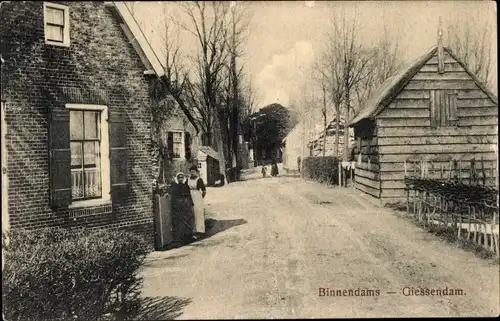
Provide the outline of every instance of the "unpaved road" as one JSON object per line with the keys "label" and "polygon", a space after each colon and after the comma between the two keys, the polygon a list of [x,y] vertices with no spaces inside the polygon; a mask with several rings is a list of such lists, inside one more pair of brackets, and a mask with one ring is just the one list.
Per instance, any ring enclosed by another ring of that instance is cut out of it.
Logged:
{"label": "unpaved road", "polygon": [[[208,210],[217,221],[218,233],[201,241],[174,250],[152,253],[143,272],[145,279],[143,294],[147,296],[168,296],[192,300],[183,310],[179,319],[246,318],[375,317],[422,316],[497,316],[499,312],[499,267],[460,249],[444,243],[421,229],[381,208],[369,197],[351,189],[323,188],[318,184],[285,177],[258,179],[254,174],[249,181],[234,183],[222,188],[210,189],[207,198]],[[401,290],[406,287],[463,289],[465,296],[404,296]],[[381,291],[379,296],[319,296],[319,288],[340,289],[370,289]]]}

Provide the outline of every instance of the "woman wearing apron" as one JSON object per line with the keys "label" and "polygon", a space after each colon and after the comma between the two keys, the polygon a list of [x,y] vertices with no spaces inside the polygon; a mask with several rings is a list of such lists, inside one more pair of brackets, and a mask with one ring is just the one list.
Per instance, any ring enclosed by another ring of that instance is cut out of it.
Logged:
{"label": "woman wearing apron", "polygon": [[206,194],[206,189],[203,180],[199,175],[198,169],[195,165],[190,168],[190,176],[188,180],[188,185],[190,189],[191,193],[191,197],[193,201],[194,205],[195,232],[201,234],[205,233],[205,228],[204,205],[204,198]]}
{"label": "woman wearing apron", "polygon": [[186,243],[193,240],[194,219],[193,208],[193,202],[191,196],[190,189],[187,184],[186,178],[182,172],[181,172],[176,175],[173,183],[172,183],[170,192],[172,196],[172,226],[174,241],[181,243]]}

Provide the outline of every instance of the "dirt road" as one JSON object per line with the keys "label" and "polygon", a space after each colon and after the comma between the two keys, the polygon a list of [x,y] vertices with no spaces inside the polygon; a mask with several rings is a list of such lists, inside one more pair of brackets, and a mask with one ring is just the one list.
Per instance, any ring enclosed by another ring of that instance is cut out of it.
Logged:
{"label": "dirt road", "polygon": [[[351,189],[322,188],[319,184],[283,177],[260,179],[254,174],[248,181],[235,183],[222,188],[208,190],[207,203],[216,235],[181,248],[152,254],[144,271],[145,282],[144,296],[176,297],[189,300],[179,309],[180,319],[211,318],[279,318],[346,317],[449,316],[497,316],[499,312],[499,267],[443,242],[385,209],[378,207],[374,200]],[[417,292],[419,288],[456,290],[461,295],[447,296],[408,295]],[[333,296],[328,294],[343,294],[347,296]]]}

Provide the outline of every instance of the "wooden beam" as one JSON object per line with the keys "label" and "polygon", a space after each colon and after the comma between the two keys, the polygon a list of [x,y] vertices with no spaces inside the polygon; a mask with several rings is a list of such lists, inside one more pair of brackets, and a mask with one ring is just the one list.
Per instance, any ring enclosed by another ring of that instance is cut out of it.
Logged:
{"label": "wooden beam", "polygon": [[458,97],[457,97],[459,100],[464,99],[487,99],[491,101],[488,96],[485,92],[478,88],[475,89],[463,90],[458,91]]}
{"label": "wooden beam", "polygon": [[[388,105],[388,109],[408,108],[415,109],[423,108],[427,109],[429,106],[428,96],[429,92],[427,90],[427,98],[423,97],[420,99],[403,99],[399,96],[395,99]],[[413,91],[406,91],[411,93]]]}
{"label": "wooden beam", "polygon": [[434,72],[424,72],[420,71],[411,79],[416,80],[472,80],[468,74],[464,71],[458,72],[449,72],[441,74]]}
{"label": "wooden beam", "polygon": [[428,90],[423,90],[415,89],[413,90],[406,88],[398,94],[395,99],[429,99],[430,95]]}
{"label": "wooden beam", "polygon": [[421,109],[415,108],[390,108],[386,109],[383,112],[377,116],[377,119],[390,118],[403,118],[407,119],[412,118],[428,118],[429,116],[429,109],[427,108],[419,108]]}
{"label": "wooden beam", "polygon": [[[465,69],[457,62],[453,62],[449,61],[448,63],[445,63],[445,72],[456,72],[465,71]],[[419,70],[422,72],[437,72],[437,63],[434,63],[428,62]]]}
{"label": "wooden beam", "polygon": [[379,137],[378,142],[379,146],[389,146],[412,145],[440,144],[496,144],[498,141],[498,135],[466,135],[458,136],[443,135],[439,136],[419,136],[385,137]]}
{"label": "wooden beam", "polygon": [[414,161],[422,159],[433,159],[431,160],[444,159],[469,160],[474,157],[478,159],[483,156],[485,160],[496,160],[494,152],[488,151],[486,152],[476,152],[472,153],[454,152],[443,153],[407,154],[386,154],[378,156],[380,165],[387,163],[401,163],[407,160]]}
{"label": "wooden beam", "polygon": [[383,119],[377,119],[377,124],[379,128],[388,127],[426,127],[430,126],[430,119],[428,118],[403,119],[399,118],[385,118]]}
{"label": "wooden beam", "polygon": [[497,117],[498,115],[498,107],[481,107],[478,106],[474,107],[462,107],[458,108],[458,114],[459,118],[464,117],[482,117],[486,116]]}
{"label": "wooden beam", "polygon": [[498,110],[498,105],[492,101],[488,98],[470,99],[464,99],[459,98],[458,100],[457,98],[457,107],[496,107]]}
{"label": "wooden beam", "polygon": [[410,80],[405,88],[410,89],[426,90],[445,89],[450,90],[475,89],[479,88],[472,79],[467,80]]}
{"label": "wooden beam", "polygon": [[379,155],[398,154],[425,154],[454,153],[464,153],[487,152],[493,152],[493,144],[449,144],[445,145],[441,144],[428,144],[424,145],[415,145],[379,146]]}
{"label": "wooden beam", "polygon": [[490,126],[474,127],[449,127],[436,129],[432,129],[429,127],[421,126],[423,127],[406,127],[396,128],[386,127],[378,128],[378,136],[380,140],[383,137],[407,137],[430,136],[465,136],[488,135],[496,135],[498,134],[496,126],[491,125]]}
{"label": "wooden beam", "polygon": [[486,126],[497,125],[498,123],[498,116],[478,116],[474,117],[468,118],[463,117],[459,118],[458,123],[459,126]]}

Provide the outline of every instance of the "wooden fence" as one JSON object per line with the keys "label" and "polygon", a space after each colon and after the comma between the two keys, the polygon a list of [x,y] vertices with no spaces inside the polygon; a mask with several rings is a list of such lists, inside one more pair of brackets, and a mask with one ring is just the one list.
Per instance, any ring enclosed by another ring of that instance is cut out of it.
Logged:
{"label": "wooden fence", "polygon": [[467,169],[467,175],[462,169],[466,167],[462,162],[452,160],[446,169],[441,162],[440,167],[435,168],[427,161],[404,163],[407,198],[407,211],[425,225],[438,225],[454,229],[459,239],[465,238],[474,242],[494,253],[499,257],[499,218],[498,211],[499,207],[498,188],[488,184],[494,176],[488,178],[488,174],[481,162],[479,168],[473,159]]}

